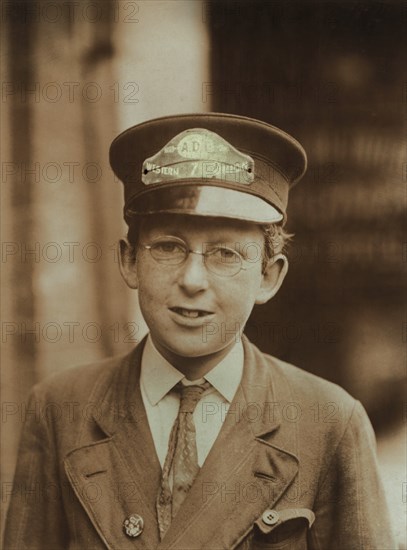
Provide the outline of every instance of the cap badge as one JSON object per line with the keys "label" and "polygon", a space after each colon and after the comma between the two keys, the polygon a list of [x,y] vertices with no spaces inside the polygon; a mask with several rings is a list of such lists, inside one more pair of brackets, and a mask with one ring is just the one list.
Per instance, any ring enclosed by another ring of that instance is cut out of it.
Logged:
{"label": "cap badge", "polygon": [[180,180],[220,180],[232,183],[249,184],[254,181],[254,160],[249,156],[239,151],[219,135],[206,129],[198,128],[184,131],[176,136],[158,152],[144,161],[142,168],[142,182],[146,185],[163,183]]}

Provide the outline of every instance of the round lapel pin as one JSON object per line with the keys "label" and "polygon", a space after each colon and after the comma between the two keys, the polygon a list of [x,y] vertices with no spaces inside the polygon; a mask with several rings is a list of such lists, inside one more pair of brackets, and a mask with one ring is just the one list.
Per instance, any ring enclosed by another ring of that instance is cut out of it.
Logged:
{"label": "round lapel pin", "polygon": [[124,520],[123,525],[124,531],[127,536],[134,538],[139,536],[143,532],[144,524],[144,520],[139,514],[134,514]]}

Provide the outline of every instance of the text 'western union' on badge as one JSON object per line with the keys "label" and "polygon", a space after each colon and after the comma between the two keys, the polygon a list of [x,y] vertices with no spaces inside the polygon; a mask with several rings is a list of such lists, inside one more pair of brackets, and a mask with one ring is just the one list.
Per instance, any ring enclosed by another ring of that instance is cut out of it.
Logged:
{"label": "text 'western union' on badge", "polygon": [[190,179],[208,180],[215,179],[233,183],[250,184],[254,178],[254,161],[250,156],[242,153],[217,134],[208,130],[199,128],[185,131],[176,136],[156,154],[144,161],[142,169],[142,182],[147,185]]}

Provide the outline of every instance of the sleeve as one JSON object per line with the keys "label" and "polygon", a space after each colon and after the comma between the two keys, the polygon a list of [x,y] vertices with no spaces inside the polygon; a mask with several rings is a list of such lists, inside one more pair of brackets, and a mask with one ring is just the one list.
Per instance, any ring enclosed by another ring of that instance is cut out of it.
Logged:
{"label": "sleeve", "polygon": [[59,479],[57,459],[58,455],[53,440],[51,427],[52,423],[46,414],[46,408],[34,389],[30,394],[27,407],[25,411],[25,421],[20,442],[17,463],[6,522],[4,536],[4,550],[11,550],[59,550],[69,547],[69,538],[62,500],[62,491]]}
{"label": "sleeve", "polygon": [[398,547],[393,533],[385,495],[379,475],[376,454],[376,445],[374,433],[366,412],[359,402],[355,402],[354,409],[318,492],[314,510],[316,519],[310,534],[309,547],[316,550],[379,550],[394,550]]}

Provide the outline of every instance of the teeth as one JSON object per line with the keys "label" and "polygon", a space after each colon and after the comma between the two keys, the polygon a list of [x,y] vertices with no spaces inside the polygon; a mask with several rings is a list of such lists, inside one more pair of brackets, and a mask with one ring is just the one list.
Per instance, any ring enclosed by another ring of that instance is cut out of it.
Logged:
{"label": "teeth", "polygon": [[184,309],[182,309],[180,310],[182,315],[188,317],[192,318],[196,318],[199,316],[199,312],[197,311],[192,311]]}
{"label": "teeth", "polygon": [[202,310],[191,310],[178,307],[171,308],[173,311],[183,316],[190,318],[197,318],[203,316],[208,315],[210,312]]}

